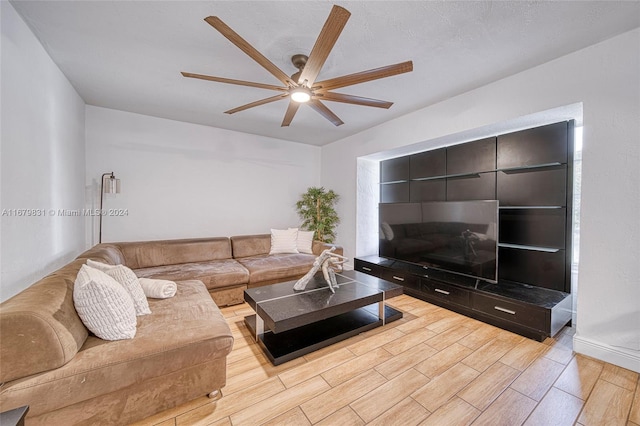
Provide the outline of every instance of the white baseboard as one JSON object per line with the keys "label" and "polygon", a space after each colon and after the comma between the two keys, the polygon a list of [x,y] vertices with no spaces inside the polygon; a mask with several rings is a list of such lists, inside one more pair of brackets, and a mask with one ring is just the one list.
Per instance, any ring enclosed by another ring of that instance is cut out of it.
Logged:
{"label": "white baseboard", "polygon": [[640,352],[636,352],[626,349],[608,345],[608,344],[575,335],[573,339],[573,348],[575,352],[594,358],[640,373]]}

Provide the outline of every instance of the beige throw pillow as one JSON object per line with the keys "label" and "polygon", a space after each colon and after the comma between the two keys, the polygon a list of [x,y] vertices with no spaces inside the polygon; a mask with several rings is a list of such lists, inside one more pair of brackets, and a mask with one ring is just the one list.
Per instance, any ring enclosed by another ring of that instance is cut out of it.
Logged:
{"label": "beige throw pillow", "polygon": [[136,335],[136,314],[134,304],[128,292],[114,279],[103,272],[83,264],[76,278],[73,293],[74,304],[77,312],[85,326],[98,337],[105,340],[114,340],[131,339]]}
{"label": "beige throw pillow", "polygon": [[131,269],[123,265],[111,265],[87,259],[87,265],[91,267],[99,270],[105,273],[114,279],[128,291],[134,303],[137,316],[146,315],[151,313],[147,299],[136,275]]}
{"label": "beige throw pillow", "polygon": [[283,230],[271,229],[271,248],[269,254],[288,253],[299,253],[297,246],[297,236],[298,232],[297,228],[289,228],[291,229]]}

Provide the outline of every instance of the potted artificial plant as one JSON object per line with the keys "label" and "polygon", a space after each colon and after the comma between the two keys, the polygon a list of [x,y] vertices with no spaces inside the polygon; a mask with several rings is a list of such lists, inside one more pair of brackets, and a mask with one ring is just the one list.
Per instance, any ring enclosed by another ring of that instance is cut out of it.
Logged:
{"label": "potted artificial plant", "polygon": [[332,190],[326,191],[324,187],[310,187],[296,204],[296,209],[298,214],[303,220],[301,228],[315,232],[315,239],[327,243],[333,243],[335,236],[335,228],[339,222],[339,218],[334,208],[335,203],[339,200],[339,195]]}

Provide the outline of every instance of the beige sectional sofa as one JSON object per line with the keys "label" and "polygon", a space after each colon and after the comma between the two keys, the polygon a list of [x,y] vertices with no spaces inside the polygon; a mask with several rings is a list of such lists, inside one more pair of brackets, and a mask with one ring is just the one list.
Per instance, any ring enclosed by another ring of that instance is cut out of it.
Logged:
{"label": "beige sectional sofa", "polygon": [[[30,406],[26,424],[66,425],[83,424],[127,424],[222,388],[226,382],[226,358],[233,346],[232,334],[215,301],[222,305],[241,303],[244,288],[300,277],[309,270],[316,254],[285,254],[269,255],[270,234],[252,236],[99,244],[0,305],[0,326],[2,343],[0,347],[0,412],[24,405]],[[77,272],[87,259],[129,266],[139,276],[170,279],[178,282],[178,293],[170,299],[148,299],[152,314],[138,317],[136,336],[131,340],[105,341],[90,334],[78,316],[73,303],[73,288]],[[319,253],[327,246],[314,241],[314,253]]]}
{"label": "beige sectional sofa", "polygon": [[[297,253],[269,254],[271,246],[271,234],[266,234],[227,237],[100,244],[80,255],[79,258],[90,258],[113,264],[122,263],[134,270],[138,277],[165,279],[176,281],[187,279],[196,279],[203,282],[218,306],[224,306],[242,303],[244,289],[300,278],[310,269],[316,257],[324,250],[335,246],[314,240],[312,248],[313,254]],[[336,253],[343,254],[342,247],[336,246]]]}

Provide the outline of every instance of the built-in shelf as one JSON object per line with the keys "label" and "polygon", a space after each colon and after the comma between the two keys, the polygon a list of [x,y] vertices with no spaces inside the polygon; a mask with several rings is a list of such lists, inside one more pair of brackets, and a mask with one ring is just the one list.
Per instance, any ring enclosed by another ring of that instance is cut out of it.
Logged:
{"label": "built-in shelf", "polygon": [[550,163],[538,164],[532,165],[528,165],[515,167],[503,168],[496,169],[496,171],[506,172],[505,173],[522,171],[534,169],[544,168],[558,166],[562,165],[564,163],[556,162],[552,162]]}
{"label": "built-in shelf", "polygon": [[450,176],[445,175],[441,175],[439,176],[428,177],[420,178],[416,178],[410,180],[412,181],[423,181],[436,180],[445,179]]}
{"label": "built-in shelf", "polygon": [[479,172],[469,173],[453,174],[443,175],[430,177],[420,178],[416,178],[410,180],[412,181],[419,181],[438,180],[450,178],[455,178],[478,177],[483,173],[490,173],[495,171],[494,169],[493,171]]}
{"label": "built-in shelf", "polygon": [[499,206],[499,209],[512,210],[520,210],[539,209],[559,209],[566,208],[563,206]]}
{"label": "built-in shelf", "polygon": [[530,171],[533,169],[539,169],[563,165],[563,163],[557,162],[549,163],[515,167],[494,169],[469,173],[449,174],[425,177],[408,179],[409,180],[400,180],[384,182],[380,182],[381,185],[390,184],[422,181],[437,180],[452,178],[479,177],[478,176],[484,173],[501,172],[508,173],[522,171]]}
{"label": "built-in shelf", "polygon": [[[571,276],[570,265],[572,253],[573,139],[573,122],[569,121],[514,132],[383,161],[380,166],[380,204],[443,201],[499,200],[499,235],[500,258],[498,264],[498,280],[567,292],[571,292]],[[419,219],[410,218],[417,223]]]}
{"label": "built-in shelf", "polygon": [[378,183],[381,185],[395,184],[402,183],[406,183],[410,181],[408,180],[396,180],[398,181],[382,182]]}
{"label": "built-in shelf", "polygon": [[483,173],[491,173],[492,171],[482,172],[469,173],[446,175],[434,176],[432,177],[416,178],[408,180],[397,181],[391,182],[380,182],[380,184],[391,184],[396,183],[415,182],[439,180],[450,178],[454,178],[479,177]]}
{"label": "built-in shelf", "polygon": [[499,243],[498,245],[499,247],[517,249],[535,251],[551,253],[555,253],[559,251],[561,249],[554,248],[540,247],[534,246],[530,246],[514,244],[503,243]]}
{"label": "built-in shelf", "polygon": [[[447,175],[446,178],[463,178],[480,177],[480,174],[485,172],[477,172],[475,173],[469,173],[457,174]],[[488,172],[486,173],[490,173],[492,172]]]}

